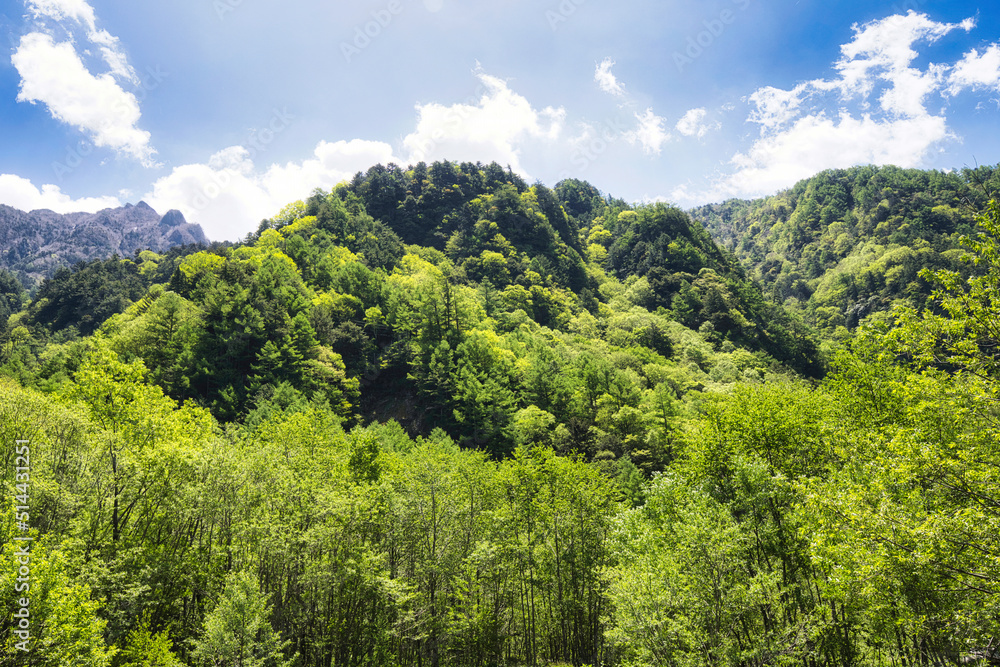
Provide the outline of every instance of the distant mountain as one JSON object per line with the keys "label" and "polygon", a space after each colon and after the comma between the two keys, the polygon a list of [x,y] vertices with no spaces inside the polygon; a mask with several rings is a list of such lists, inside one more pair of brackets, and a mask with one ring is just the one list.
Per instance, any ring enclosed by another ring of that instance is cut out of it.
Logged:
{"label": "distant mountain", "polygon": [[161,216],[145,202],[113,209],[105,209],[95,213],[79,213],[59,214],[47,209],[26,212],[0,204],[0,268],[6,268],[32,284],[53,274],[57,268],[95,259],[104,259],[113,255],[132,256],[137,250],[146,249],[162,252],[173,246],[208,242],[199,224],[187,222],[181,212],[172,210]]}
{"label": "distant mountain", "polygon": [[988,196],[1000,190],[1000,170],[996,167],[979,167],[958,173],[884,167],[864,166],[823,172],[775,195],[750,201],[736,199],[695,209],[690,214],[704,225],[717,243],[735,254],[778,303],[802,307],[811,323],[830,334],[839,326],[854,327],[868,314],[888,309],[894,302],[905,300],[920,307],[932,288],[919,274],[922,268],[969,270],[961,261],[960,236],[975,233],[974,214],[983,207]]}

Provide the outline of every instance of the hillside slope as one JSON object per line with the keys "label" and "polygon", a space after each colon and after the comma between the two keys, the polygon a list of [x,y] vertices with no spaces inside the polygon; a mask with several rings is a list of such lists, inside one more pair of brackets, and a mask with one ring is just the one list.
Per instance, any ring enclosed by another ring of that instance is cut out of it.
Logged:
{"label": "hillside slope", "polygon": [[864,166],[823,172],[781,193],[754,201],[734,200],[698,208],[691,212],[722,246],[732,251],[779,302],[802,307],[817,326],[830,333],[838,326],[854,327],[866,315],[885,309],[898,300],[908,300],[919,306],[930,292],[929,284],[918,275],[922,268],[961,270],[959,237],[972,233],[974,212],[982,209],[989,192],[996,192],[1000,184],[1000,174],[994,166],[948,173],[891,167]]}

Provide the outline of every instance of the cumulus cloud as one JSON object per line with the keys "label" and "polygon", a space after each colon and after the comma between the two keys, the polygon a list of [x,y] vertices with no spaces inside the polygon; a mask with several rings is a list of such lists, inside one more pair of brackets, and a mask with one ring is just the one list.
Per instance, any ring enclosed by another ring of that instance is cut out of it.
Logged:
{"label": "cumulus cloud", "polygon": [[830,104],[830,94],[835,94],[834,103],[841,104],[851,100],[860,100],[863,106],[868,106],[868,99],[879,90],[878,104],[888,117],[918,117],[927,114],[925,100],[932,92],[940,92],[950,70],[946,65],[932,64],[921,70],[911,66],[919,54],[914,47],[917,43],[932,43],[956,29],[970,30],[975,24],[969,19],[960,23],[938,23],[921,14],[911,11],[904,15],[896,15],[852,27],[856,34],[850,42],[841,46],[841,57],[832,65],[838,76],[830,79],[817,79],[801,83],[788,91],[768,86],[755,91],[746,98],[753,105],[748,120],[759,125],[762,135],[777,131],[811,110],[809,104]]}
{"label": "cumulus cloud", "polygon": [[206,162],[179,166],[157,181],[143,198],[157,210],[180,209],[190,221],[201,223],[209,239],[236,240],[256,229],[261,220],[275,215],[283,206],[304,196],[316,188],[328,189],[377,163],[413,164],[420,161],[451,160],[498,161],[525,175],[520,159],[521,148],[525,143],[540,142],[545,146],[560,137],[565,115],[563,109],[536,109],[522,96],[512,91],[504,80],[478,72],[481,90],[463,103],[447,105],[434,103],[416,105],[416,128],[402,140],[403,155],[397,155],[392,146],[384,142],[355,139],[350,141],[319,142],[311,157],[304,160],[266,166],[254,162],[255,152],[245,146],[233,146],[216,152]]}
{"label": "cumulus cloud", "polygon": [[698,138],[702,138],[710,131],[717,129],[721,126],[719,123],[704,123],[707,116],[707,110],[703,108],[696,108],[688,110],[676,124],[675,128],[679,133],[685,136],[693,136]]}
{"label": "cumulus cloud", "polygon": [[143,199],[157,210],[180,209],[190,221],[201,223],[208,237],[215,240],[236,240],[256,229],[261,220],[273,216],[286,204],[301,198],[315,188],[328,189],[377,163],[413,164],[420,161],[449,160],[498,161],[527,176],[520,159],[523,145],[548,146],[561,137],[565,110],[551,108],[537,109],[500,79],[478,71],[482,89],[465,102],[448,105],[433,103],[417,105],[416,128],[402,140],[403,155],[397,155],[391,145],[383,142],[362,140],[319,142],[309,159],[267,166],[254,163],[255,153],[245,146],[233,146],[216,152],[206,162],[179,166],[155,182]]}
{"label": "cumulus cloud", "polygon": [[978,90],[985,89],[1000,90],[1000,44],[992,44],[981,55],[976,48],[964,55],[963,59],[953,67],[948,76],[948,93],[953,96],[966,89]]}
{"label": "cumulus cloud", "polygon": [[620,96],[624,95],[624,88],[618,81],[611,70],[615,63],[611,58],[607,58],[597,65],[594,77],[595,80],[603,91],[615,96]]}
{"label": "cumulus cloud", "polygon": [[926,98],[932,93],[939,90],[947,67],[931,64],[926,72],[910,68],[900,71],[893,79],[893,85],[883,92],[879,98],[879,102],[882,109],[896,117],[915,118],[927,115]]}
{"label": "cumulus cloud", "polygon": [[121,206],[121,201],[114,197],[89,197],[74,199],[61,191],[58,185],[46,184],[39,188],[33,185],[28,179],[12,174],[0,174],[0,202],[18,209],[26,211],[41,209],[49,209],[59,213],[66,213],[83,211],[90,212]]}
{"label": "cumulus cloud", "polygon": [[[137,159],[145,166],[155,166],[152,156],[156,153],[150,143],[150,134],[138,127],[141,114],[137,97],[122,87],[121,82],[138,86],[139,80],[117,38],[105,30],[99,29],[93,7],[83,0],[29,0],[26,6],[36,22],[34,30],[23,36],[11,60],[21,79],[18,101],[43,104],[54,118],[75,127],[92,139],[95,145],[113,149],[120,154]],[[96,74],[91,71],[78,51],[73,35],[77,27],[83,27],[87,38],[100,52],[108,71]],[[51,26],[53,21],[63,27],[70,37],[57,39]]]}
{"label": "cumulus cloud", "polygon": [[768,136],[754,143],[746,153],[736,153],[731,162],[736,168],[736,173],[717,182],[713,189],[713,199],[770,193],[788,187],[798,181],[830,168],[846,168],[859,164],[889,164],[912,167],[922,163],[933,145],[951,136],[943,117],[927,115],[890,122],[879,121],[866,114],[858,119],[844,111],[836,120],[819,113],[798,119],[787,131]]}
{"label": "cumulus cloud", "polygon": [[237,240],[254,230],[262,219],[272,217],[286,204],[302,198],[316,188],[328,189],[377,163],[399,162],[389,144],[355,139],[351,141],[319,142],[309,159],[282,165],[273,164],[263,170],[253,163],[251,150],[243,146],[228,147],[212,155],[206,163],[185,165],[174,168],[171,173],[157,180],[143,199],[157,210],[180,209],[189,221],[200,223],[209,238],[215,240]]}
{"label": "cumulus cloud", "polygon": [[803,82],[788,90],[768,86],[756,90],[745,99],[752,106],[746,121],[758,125],[761,134],[747,150],[736,153],[730,161],[733,171],[718,177],[708,190],[694,195],[686,185],[674,191],[673,198],[688,202],[738,196],[757,196],[787,187],[822,170],[867,163],[923,167],[933,150],[945,141],[958,139],[949,129],[944,109],[928,110],[931,98],[936,95],[946,107],[947,97],[967,89],[1000,87],[1000,49],[995,44],[984,52],[970,51],[955,65],[932,63],[922,67],[914,66],[920,55],[916,46],[933,43],[955,30],[971,30],[976,26],[973,18],[957,23],[937,23],[925,15],[911,12],[853,26],[854,38],[841,47],[841,57],[831,65],[835,76]]}
{"label": "cumulus cloud", "polygon": [[842,56],[834,66],[841,78],[828,82],[814,82],[817,87],[836,87],[846,96],[857,95],[866,96],[870,94],[879,79],[893,82],[910,67],[919,54],[913,47],[918,42],[933,43],[956,29],[971,30],[976,24],[972,18],[956,24],[935,22],[927,16],[910,10],[906,15],[895,15],[861,25],[851,26],[855,33],[853,40],[841,47]]}
{"label": "cumulus cloud", "polygon": [[553,141],[560,136],[565,118],[565,109],[549,107],[539,110],[534,108],[527,99],[511,90],[504,80],[479,72],[478,77],[485,91],[479,99],[451,105],[433,103],[416,105],[418,117],[416,130],[404,138],[403,145],[409,152],[409,161],[414,162],[440,159],[486,161],[496,161],[501,164],[509,164],[513,170],[525,174],[520,158],[521,144],[530,140]]}
{"label": "cumulus cloud", "polygon": [[139,104],[135,96],[123,90],[109,74],[95,76],[88,71],[70,42],[56,43],[51,36],[35,32],[24,36],[12,57],[12,62],[22,78],[17,101],[45,104],[54,118],[75,127],[92,137],[95,145],[112,148],[121,153],[137,158],[145,164],[151,164],[154,151],[150,145],[150,134],[137,126],[140,116]]}
{"label": "cumulus cloud", "polygon": [[624,136],[629,143],[641,146],[644,153],[649,154],[660,154],[663,144],[670,140],[671,136],[665,128],[666,124],[666,119],[655,114],[651,108],[647,108],[642,114],[636,112],[635,116],[638,122],[638,127],[634,130],[627,132]]}

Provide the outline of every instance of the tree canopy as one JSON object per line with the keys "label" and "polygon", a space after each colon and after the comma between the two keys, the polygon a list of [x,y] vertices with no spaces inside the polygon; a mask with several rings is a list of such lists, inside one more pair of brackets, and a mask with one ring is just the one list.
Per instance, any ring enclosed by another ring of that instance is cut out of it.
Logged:
{"label": "tree canopy", "polygon": [[[13,664],[122,666],[537,665],[995,665],[1000,631],[1000,461],[996,447],[1000,325],[1000,204],[987,200],[961,233],[954,265],[923,267],[927,294],[868,317],[851,333],[816,332],[801,309],[776,303],[739,262],[683,211],[663,204],[630,206],[580,181],[530,185],[497,164],[380,165],[285,208],[243,243],[103,260],[58,273],[31,298],[0,272],[0,305],[8,308],[0,368],[0,449],[8,494],[0,514],[3,659]],[[16,537],[31,537],[30,651],[17,649],[21,589]]]}

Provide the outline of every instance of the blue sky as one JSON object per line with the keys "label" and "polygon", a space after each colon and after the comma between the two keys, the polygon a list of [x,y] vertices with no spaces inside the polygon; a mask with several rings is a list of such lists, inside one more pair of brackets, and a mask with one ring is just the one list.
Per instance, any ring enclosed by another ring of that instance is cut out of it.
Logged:
{"label": "blue sky", "polygon": [[372,0],[341,2],[250,0],[182,0],[126,3],[97,0],[1,0],[0,10],[0,202],[23,209],[93,210],[143,199],[160,212],[177,207],[214,239],[239,239],[285,205],[378,163],[444,159],[499,162],[549,186],[566,177],[584,178],[607,193],[631,201],[665,200],[684,206],[773,193],[823,169],[869,163],[950,170],[1000,161],[1000,11],[993,2],[910,0],[887,2],[780,0],[635,1],[567,0]]}

